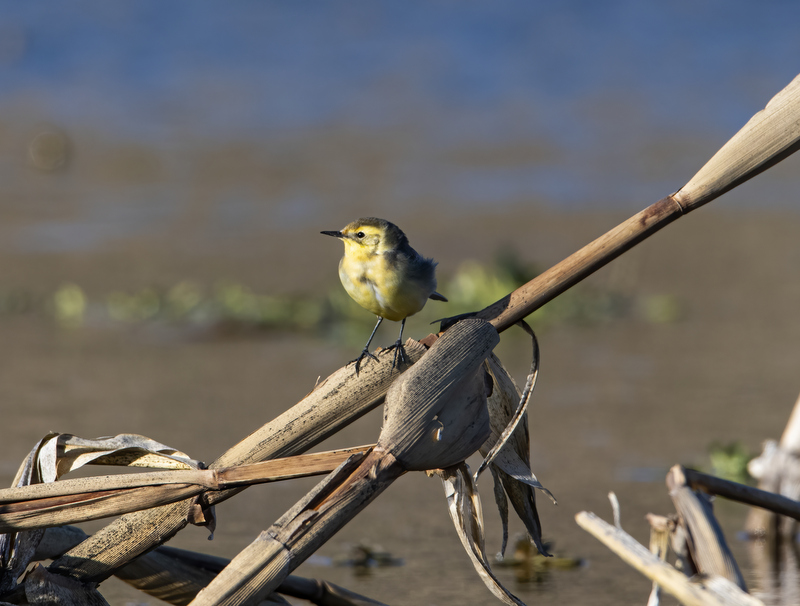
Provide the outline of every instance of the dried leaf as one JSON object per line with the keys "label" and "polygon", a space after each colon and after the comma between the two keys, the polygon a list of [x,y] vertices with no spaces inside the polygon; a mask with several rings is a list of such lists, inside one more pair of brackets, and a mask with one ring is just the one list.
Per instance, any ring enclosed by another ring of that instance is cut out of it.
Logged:
{"label": "dried leaf", "polygon": [[[141,435],[131,434],[120,434],[116,436],[93,439],[86,439],[68,434],[61,434],[52,440],[58,450],[57,477],[88,464],[154,468],[159,469],[202,469],[202,464],[176,449]],[[47,469],[52,473],[52,468]]]}
{"label": "dried leaf", "polygon": [[400,461],[406,470],[419,471],[447,467],[459,463],[476,451],[487,438],[490,432],[487,408],[487,377],[484,368],[484,360],[499,341],[499,335],[490,324],[482,320],[466,319],[449,328],[433,345],[423,360],[406,371],[396,380],[387,393],[383,427],[378,442],[378,447],[390,452]]}
{"label": "dried leaf", "polygon": [[496,456],[494,464],[498,469],[504,472],[514,480],[540,490],[549,496],[553,503],[557,505],[557,501],[551,491],[542,485],[527,465],[521,459],[517,453],[509,449],[504,449]]}
{"label": "dried leaf", "polygon": [[493,491],[495,500],[501,520],[503,534],[501,548],[499,554],[501,558],[504,558],[508,542],[508,500],[506,496],[500,476],[495,466],[489,467],[493,478]]}
{"label": "dried leaf", "polygon": [[[19,468],[12,486],[19,487],[53,482],[66,473],[87,464],[111,464],[140,467],[144,466],[168,469],[198,469],[202,465],[180,451],[145,437],[133,434],[121,434],[114,437],[94,439],[85,439],[69,434],[49,433],[36,444]],[[29,564],[43,533],[43,529],[0,535],[0,563],[3,575],[0,579],[0,593],[13,589],[17,579]]]}
{"label": "dried leaf", "polygon": [[460,465],[439,471],[448,501],[449,511],[460,539],[476,570],[485,584],[496,597],[510,606],[524,606],[524,603],[506,589],[492,572],[485,553],[483,523],[480,501],[473,479],[466,464],[462,462]]}
{"label": "dried leaf", "polygon": [[[18,578],[27,567],[31,560],[44,531],[40,529],[15,533],[8,533],[0,535],[0,569],[2,573],[0,580],[0,591],[4,594],[11,590],[16,584]],[[41,481],[36,463],[37,456],[43,444],[49,439],[56,434],[50,433],[37,443],[21,465],[14,479],[13,486],[24,486]]]}
{"label": "dried leaf", "polygon": [[[530,469],[529,440],[527,413],[524,412],[514,430],[508,434],[505,447],[497,451],[490,468],[500,481],[519,518],[523,521],[530,536],[540,553],[546,556],[550,556],[543,544],[541,526],[536,506],[534,489],[544,490],[555,504],[553,494],[543,487]],[[494,382],[494,389],[488,400],[489,411],[492,434],[480,450],[484,457],[500,440],[519,406],[521,395],[520,391],[513,379],[496,356],[492,355],[487,360],[487,367]],[[496,501],[502,518],[504,503],[496,497]]]}
{"label": "dried leaf", "polygon": [[539,349],[538,342],[534,333],[528,324],[522,320],[517,323],[531,336],[533,349],[531,365],[531,370],[528,376],[524,390],[519,398],[517,407],[510,419],[506,420],[506,413],[501,416],[506,425],[500,435],[494,442],[475,474],[476,483],[481,473],[490,465],[499,452],[505,447],[524,418],[525,437],[527,438],[527,406],[538,376],[539,364]]}

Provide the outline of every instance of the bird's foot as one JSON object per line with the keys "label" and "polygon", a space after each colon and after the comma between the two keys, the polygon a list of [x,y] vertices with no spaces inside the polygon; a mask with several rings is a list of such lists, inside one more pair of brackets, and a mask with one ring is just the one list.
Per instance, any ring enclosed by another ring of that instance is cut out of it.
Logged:
{"label": "bird's foot", "polygon": [[397,367],[398,357],[402,362],[406,363],[407,359],[405,354],[405,350],[401,340],[399,338],[393,345],[387,348],[389,350],[394,349],[395,351],[392,368],[393,369]]}
{"label": "bird's foot", "polygon": [[365,347],[359,356],[355,359],[349,363],[355,362],[355,372],[357,376],[360,368],[361,361],[365,358],[371,358],[376,361],[378,361],[377,357],[369,351],[367,347]]}

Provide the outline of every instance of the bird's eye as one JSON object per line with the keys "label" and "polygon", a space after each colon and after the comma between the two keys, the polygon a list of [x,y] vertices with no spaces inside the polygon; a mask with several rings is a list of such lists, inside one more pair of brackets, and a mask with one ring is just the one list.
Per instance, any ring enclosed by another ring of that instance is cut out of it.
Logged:
{"label": "bird's eye", "polygon": [[365,237],[365,233],[362,231],[360,231],[356,233],[356,237],[360,239],[364,238]]}

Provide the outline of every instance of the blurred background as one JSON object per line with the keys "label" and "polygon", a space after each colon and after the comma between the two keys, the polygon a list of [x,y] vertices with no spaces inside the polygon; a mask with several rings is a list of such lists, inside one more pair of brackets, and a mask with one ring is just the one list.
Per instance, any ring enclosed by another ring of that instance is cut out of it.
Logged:
{"label": "blurred background", "polygon": [[[146,0],[122,5],[93,1],[58,4],[0,2],[0,401],[9,433],[0,452],[0,472],[7,483],[30,448],[49,430],[90,436],[142,433],[207,462],[285,409],[360,351],[374,320],[344,295],[335,272],[342,245],[320,235],[360,216],[381,216],[401,225],[418,251],[439,261],[439,289],[452,304],[433,303],[408,323],[406,336],[421,338],[435,318],[481,308],[647,205],[680,188],[724,142],[800,72],[800,5],[792,2],[530,2],[164,3]],[[574,513],[588,508],[609,519],[606,491],[618,492],[625,528],[646,543],[645,512],[672,512],[662,478],[676,462],[712,469],[721,452],[745,459],[767,438],[778,438],[797,394],[800,281],[799,159],[793,157],[656,235],[532,317],[542,345],[542,375],[531,408],[533,470],[560,500],[557,508],[541,499],[543,529],[555,552],[585,563],[572,570],[537,569],[530,577],[503,567],[498,574],[522,600],[606,604],[645,600],[650,585],[574,525]],[[492,603],[450,526],[439,481],[412,475],[401,480],[302,567],[300,574],[325,578],[391,604]],[[218,531],[210,544],[203,529],[188,528],[172,544],[232,557],[315,483],[311,481],[254,488],[218,508]],[[524,338],[507,334],[498,351],[519,382],[524,380],[530,349]],[[377,410],[323,446],[332,447],[373,442],[381,425]],[[364,545],[403,560],[404,565],[363,569],[339,564]],[[747,549],[735,539],[745,511],[723,502],[717,511],[745,569]],[[111,579],[101,589],[114,604],[156,603]],[[483,480],[489,552],[499,549],[499,523]],[[385,322],[374,344],[393,343],[398,326]]]}

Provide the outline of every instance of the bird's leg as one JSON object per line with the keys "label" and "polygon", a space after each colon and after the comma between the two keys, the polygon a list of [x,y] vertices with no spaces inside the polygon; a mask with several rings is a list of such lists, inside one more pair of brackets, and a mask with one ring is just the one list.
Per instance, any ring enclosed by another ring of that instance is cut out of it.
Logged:
{"label": "bird's leg", "polygon": [[397,340],[394,345],[391,346],[387,349],[395,349],[395,353],[392,368],[394,369],[397,365],[398,355],[403,362],[406,362],[406,359],[402,339],[403,332],[406,319],[404,318],[401,322],[400,334]]}
{"label": "bird's leg", "polygon": [[383,317],[379,316],[376,324],[364,348],[359,356],[354,360],[355,366],[356,375],[358,374],[361,361],[365,357],[369,357],[377,361],[377,357],[372,354],[369,350],[369,347],[374,336],[378,328],[383,321]]}

